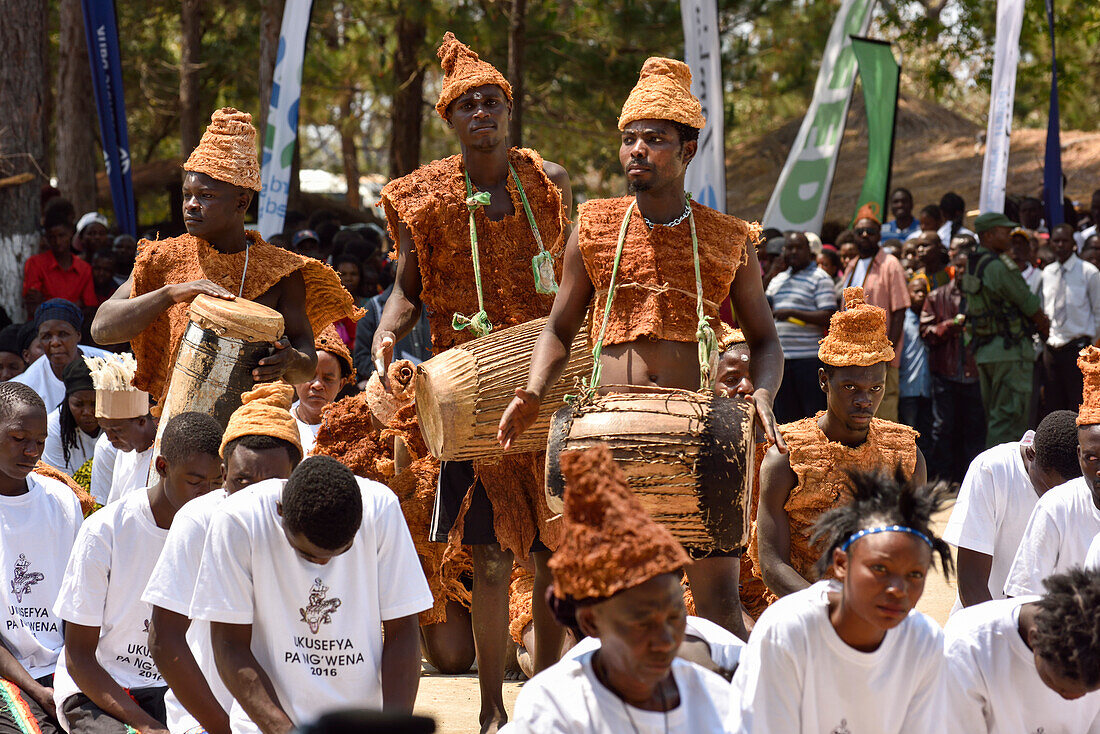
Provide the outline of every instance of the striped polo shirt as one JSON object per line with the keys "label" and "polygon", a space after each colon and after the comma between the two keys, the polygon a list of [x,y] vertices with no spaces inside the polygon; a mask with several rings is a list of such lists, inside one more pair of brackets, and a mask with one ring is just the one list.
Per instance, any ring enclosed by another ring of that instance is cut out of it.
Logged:
{"label": "striped polo shirt", "polygon": [[[769,283],[766,294],[773,309],[832,310],[837,309],[837,300],[833,280],[816,263],[812,262],[800,271],[793,273],[791,267],[779,274]],[[821,326],[797,324],[784,320],[776,322],[777,333],[786,359],[816,358],[820,340],[825,332]]]}

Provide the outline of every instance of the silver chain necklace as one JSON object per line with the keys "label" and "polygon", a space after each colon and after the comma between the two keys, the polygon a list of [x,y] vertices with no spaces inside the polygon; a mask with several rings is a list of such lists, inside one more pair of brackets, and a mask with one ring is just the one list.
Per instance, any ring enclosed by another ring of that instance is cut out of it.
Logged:
{"label": "silver chain necklace", "polygon": [[681,223],[691,215],[690,201],[685,206],[683,213],[678,217],[670,222],[666,223],[655,223],[653,222],[643,215],[643,219],[647,226],[651,229],[657,226],[675,227]]}

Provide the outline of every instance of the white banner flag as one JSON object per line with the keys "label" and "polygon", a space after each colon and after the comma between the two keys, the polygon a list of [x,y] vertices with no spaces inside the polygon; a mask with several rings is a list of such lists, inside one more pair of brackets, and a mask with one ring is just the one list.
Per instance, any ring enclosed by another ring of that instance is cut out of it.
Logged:
{"label": "white banner flag", "polygon": [[691,92],[700,100],[706,124],[699,137],[697,154],[687,169],[685,187],[698,202],[722,212],[726,211],[724,144],[724,101],[721,70],[721,58],[716,0],[680,0],[685,41],[684,60],[692,70]]}
{"label": "white banner flag", "polygon": [[1005,196],[1017,69],[1019,58],[1019,44],[1025,0],[997,0],[995,54],[991,85],[990,102],[987,125],[986,148],[982,176],[979,206],[982,212],[1003,212]]}
{"label": "white banner flag", "polygon": [[262,237],[266,239],[282,231],[285,219],[293,156],[297,132],[303,60],[311,10],[312,0],[287,0],[284,10],[263,146],[261,175],[262,185],[259,202],[259,229]]}
{"label": "white banner flag", "polygon": [[850,40],[851,35],[865,36],[870,23],[875,0],[844,0],[833,24],[822,59],[812,100],[773,192],[764,216],[764,226],[778,229],[820,232],[846,122],[857,67]]}

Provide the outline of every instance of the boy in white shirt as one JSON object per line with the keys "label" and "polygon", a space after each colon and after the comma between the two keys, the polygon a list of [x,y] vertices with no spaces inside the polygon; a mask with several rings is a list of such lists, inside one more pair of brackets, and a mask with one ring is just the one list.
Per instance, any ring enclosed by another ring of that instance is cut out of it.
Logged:
{"label": "boy in white shirt", "polygon": [[1003,599],[1005,581],[1029,519],[1038,499],[1050,489],[1080,476],[1081,471],[1077,455],[1078,431],[1075,423],[1076,413],[1071,411],[1054,411],[1046,416],[1039,425],[1030,445],[1015,441],[995,446],[978,455],[967,470],[949,520],[943,534],[944,540],[958,548],[958,581],[959,597],[954,610],[993,599]]}
{"label": "boy in white shirt", "polygon": [[287,480],[269,479],[224,500],[213,518],[205,541],[190,617],[211,622],[211,640],[218,672],[235,700],[229,713],[233,732],[284,732],[331,710],[355,706],[411,712],[420,672],[418,613],[434,604],[395,494],[382,484],[355,477],[350,470],[330,457],[318,456],[302,461]]}
{"label": "boy in white shirt", "polygon": [[74,546],[54,611],[65,621],[65,647],[55,675],[55,698],[59,719],[71,734],[117,734],[163,732],[165,720],[163,697],[167,689],[148,651],[147,640],[151,606],[140,599],[177,511],[189,501],[220,486],[222,471],[220,456],[221,426],[210,416],[194,412],[176,415],[167,423],[161,444],[162,455],[156,459],[157,482],[144,491],[135,491],[93,514],[83,525]]}
{"label": "boy in white shirt", "polygon": [[877,474],[854,473],[852,503],[825,513],[816,524],[815,533],[825,551],[817,567],[823,578],[830,568],[835,579],[825,579],[775,602],[758,620],[733,679],[728,730],[740,734],[823,734],[827,732],[863,734],[930,734],[950,730],[943,725],[943,634],[935,622],[915,609],[935,554],[939,556],[946,577],[951,569],[950,547],[931,532],[931,517],[943,504],[943,495],[925,486],[917,487]]}
{"label": "boy in white shirt", "polygon": [[188,616],[206,533],[214,513],[225,498],[250,485],[271,478],[287,479],[301,457],[297,426],[289,410],[294,391],[290,384],[265,382],[242,396],[242,405],[231,416],[222,438],[221,452],[224,463],[225,486],[187,503],[175,516],[162,551],[141,599],[153,606],[149,635],[149,648],[157,667],[170,689],[165,698],[168,728],[172,734],[182,734],[202,729],[209,734],[229,734],[229,713],[232,697],[215,669],[208,623],[192,624]]}
{"label": "boy in white shirt", "polygon": [[47,436],[47,416],[43,400],[31,387],[17,382],[0,383],[0,606],[0,690],[0,731],[21,734],[49,734],[57,731],[53,698],[53,673],[63,642],[61,620],[52,612],[68,558],[83,517],[76,495],[61,482],[31,472]]}
{"label": "boy in white shirt", "polygon": [[1091,346],[1081,352],[1078,362],[1084,377],[1084,397],[1076,421],[1078,428],[1078,454],[1082,477],[1052,489],[1039,499],[1030,517],[1005,583],[1005,595],[1011,597],[1042,594],[1042,579],[1055,573],[1061,573],[1084,562],[1091,542],[1100,531],[1100,488],[1097,483],[1100,472],[1100,348]]}
{"label": "boy in white shirt", "polygon": [[969,733],[1008,734],[1039,732],[1046,734],[1100,734],[1100,622],[1100,570],[1075,568],[1045,579],[1046,594],[990,602],[971,607],[952,616],[944,630],[952,714],[947,730]]}

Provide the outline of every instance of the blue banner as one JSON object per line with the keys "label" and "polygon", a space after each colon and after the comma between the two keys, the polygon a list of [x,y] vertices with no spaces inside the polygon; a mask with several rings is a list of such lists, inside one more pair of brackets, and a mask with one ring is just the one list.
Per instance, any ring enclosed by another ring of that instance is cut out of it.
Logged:
{"label": "blue banner", "polygon": [[116,219],[120,231],[137,237],[136,214],[131,173],[120,54],[114,0],[81,0],[82,5],[91,73],[97,108],[105,168],[109,182]]}
{"label": "blue banner", "polygon": [[1060,128],[1056,55],[1055,50],[1055,28],[1053,0],[1045,0],[1050,35],[1052,72],[1049,113],[1044,165],[1044,205],[1049,221],[1046,222],[1048,229],[1065,222],[1063,203],[1064,199],[1060,145]]}
{"label": "blue banner", "polygon": [[[282,232],[285,223],[286,207],[290,190],[293,157],[297,134],[302,70],[313,0],[287,0],[284,10],[263,146],[261,162],[262,187],[259,200],[258,230],[265,239]],[[349,181],[349,186],[358,184]]]}

